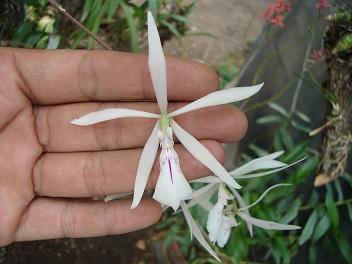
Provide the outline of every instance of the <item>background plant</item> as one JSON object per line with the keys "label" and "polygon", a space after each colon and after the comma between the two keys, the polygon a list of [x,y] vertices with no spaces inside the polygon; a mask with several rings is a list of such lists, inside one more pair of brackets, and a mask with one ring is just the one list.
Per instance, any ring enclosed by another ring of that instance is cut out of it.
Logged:
{"label": "background plant", "polygon": [[[161,0],[132,1],[122,0],[90,0],[66,2],[63,0],[62,4],[66,9],[65,2],[67,5],[68,11],[92,32],[104,36],[104,40],[110,44],[115,50],[131,50],[136,52],[143,48],[146,38],[146,11],[150,9],[156,18],[161,35],[162,41],[175,37],[178,39],[186,33],[188,24],[188,17],[195,3],[186,4],[184,0],[178,0],[171,3],[169,1]],[[20,21],[16,31],[8,35],[2,37],[1,45],[6,46],[33,48],[81,48],[90,49],[94,48],[94,41],[79,28],[63,18],[46,0],[25,0],[7,8],[14,8],[20,6],[24,11],[24,20]]]}

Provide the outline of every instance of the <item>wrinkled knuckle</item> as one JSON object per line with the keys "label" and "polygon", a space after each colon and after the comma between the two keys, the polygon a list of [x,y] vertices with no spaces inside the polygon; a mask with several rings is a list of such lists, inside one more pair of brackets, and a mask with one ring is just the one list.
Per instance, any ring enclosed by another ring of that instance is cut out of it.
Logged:
{"label": "wrinkled knuckle", "polygon": [[39,144],[42,146],[45,152],[49,150],[50,136],[50,126],[49,117],[51,106],[46,106],[48,107],[39,107],[41,108],[34,107],[33,116],[34,114],[34,122],[35,130]]}
{"label": "wrinkled knuckle", "polygon": [[64,205],[61,214],[60,220],[61,232],[63,237],[68,237],[70,238],[75,236],[76,229],[77,225],[77,223],[74,216],[74,208],[75,202],[73,201],[69,201],[69,200],[64,203]]}
{"label": "wrinkled knuckle", "polygon": [[99,195],[107,195],[106,188],[105,189],[106,183],[106,173],[104,168],[103,155],[101,152],[92,152],[88,154],[84,163],[83,172],[84,181],[88,192],[90,196]]}
{"label": "wrinkled knuckle", "polygon": [[79,64],[78,71],[78,85],[79,90],[83,97],[89,101],[97,100],[98,97],[97,72],[94,62],[94,56],[93,52],[86,51],[81,60]]}
{"label": "wrinkled knuckle", "polygon": [[33,190],[35,196],[39,196],[41,194],[42,188],[42,178],[44,165],[45,155],[43,155],[36,163],[33,168],[32,174]]}

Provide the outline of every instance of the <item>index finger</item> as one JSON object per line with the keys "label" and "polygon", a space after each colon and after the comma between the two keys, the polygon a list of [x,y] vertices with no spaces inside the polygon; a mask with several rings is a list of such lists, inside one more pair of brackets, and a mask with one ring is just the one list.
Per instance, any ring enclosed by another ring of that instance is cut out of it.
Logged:
{"label": "index finger", "polygon": [[[155,95],[150,77],[146,55],[119,52],[99,51],[65,50],[41,50],[15,49],[6,49],[11,52],[18,72],[23,81],[23,89],[30,99],[37,104],[56,104],[76,102],[95,101],[141,100],[155,100]],[[172,101],[190,101],[201,97],[217,89],[218,79],[215,71],[202,64],[171,57],[167,57],[168,99]]]}

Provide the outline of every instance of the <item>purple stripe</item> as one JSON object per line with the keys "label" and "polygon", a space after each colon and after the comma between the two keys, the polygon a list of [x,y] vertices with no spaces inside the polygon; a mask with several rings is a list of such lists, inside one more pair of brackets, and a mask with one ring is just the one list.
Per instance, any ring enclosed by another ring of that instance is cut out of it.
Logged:
{"label": "purple stripe", "polygon": [[172,170],[171,166],[170,159],[166,159],[168,160],[169,171],[171,176],[171,180],[173,184],[173,177]]}

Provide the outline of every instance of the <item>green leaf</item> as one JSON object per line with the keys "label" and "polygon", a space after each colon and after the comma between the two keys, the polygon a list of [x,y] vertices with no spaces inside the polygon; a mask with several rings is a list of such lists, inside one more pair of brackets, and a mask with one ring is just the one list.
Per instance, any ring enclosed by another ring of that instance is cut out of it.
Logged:
{"label": "green leaf", "polygon": [[301,201],[298,199],[296,199],[292,205],[290,205],[289,209],[283,217],[281,218],[280,223],[284,224],[288,224],[289,223],[296,218],[297,214],[298,214],[298,210],[301,204]]}
{"label": "green leaf", "polygon": [[276,152],[277,151],[283,150],[283,144],[282,144],[279,130],[276,130],[274,134],[274,140],[273,144]]}
{"label": "green leaf", "polygon": [[311,128],[308,127],[294,120],[291,120],[290,122],[293,127],[302,132],[308,134],[310,131],[311,133]]}
{"label": "green leaf", "polygon": [[107,19],[110,20],[111,20],[114,15],[115,14],[117,9],[121,2],[121,0],[110,0],[108,7],[107,14]]}
{"label": "green leaf", "polygon": [[299,239],[299,245],[301,245],[305,243],[306,241],[310,239],[312,235],[315,228],[316,224],[318,220],[318,209],[315,209],[311,214],[307,221],[306,225],[304,226],[303,230]]}
{"label": "green leaf", "polygon": [[327,208],[329,218],[330,218],[332,225],[335,229],[338,227],[339,223],[339,213],[335,203],[332,195],[331,189],[327,188],[328,191],[327,192],[325,198],[325,204]]}
{"label": "green leaf", "polygon": [[334,185],[338,195],[338,200],[341,201],[345,198],[344,197],[342,189],[340,182],[340,180],[338,179],[334,181]]}
{"label": "green leaf", "polygon": [[174,25],[164,20],[160,22],[162,23],[161,24],[167,27],[170,32],[179,40],[181,38],[181,34],[180,33]]}
{"label": "green leaf", "polygon": [[291,150],[286,154],[283,156],[282,161],[288,163],[290,163],[297,160],[301,157],[304,157],[307,153],[308,140],[303,142],[297,145]]}
{"label": "green leaf", "polygon": [[156,22],[157,24],[158,22],[157,15],[158,11],[158,7],[157,2],[156,0],[148,0],[148,5],[149,9],[151,12]]}
{"label": "green leaf", "polygon": [[[93,19],[90,25],[91,30],[93,33],[97,33],[99,30],[102,20],[103,17],[106,13],[108,9],[108,2],[105,2],[100,8],[99,12],[96,14],[94,20]],[[88,43],[88,49],[92,49],[93,48],[93,44],[95,40],[93,38],[89,38]]]}
{"label": "green leaf", "polygon": [[311,158],[308,158],[298,170],[297,173],[292,175],[294,182],[298,182],[298,181],[302,180],[307,177],[313,172],[314,172],[317,166],[318,162],[318,157],[315,156]]}
{"label": "green leaf", "polygon": [[352,204],[350,203],[348,203],[346,204],[349,217],[349,218],[352,223]]}
{"label": "green leaf", "polygon": [[308,252],[309,263],[314,264],[318,262],[316,262],[317,256],[317,251],[314,243],[311,243],[309,247],[309,254]]}
{"label": "green leaf", "polygon": [[138,37],[136,24],[130,7],[128,6],[123,2],[121,2],[122,10],[123,8],[124,15],[127,21],[127,23],[129,27],[129,31],[131,42],[133,52],[138,52],[139,50],[138,41]]}
{"label": "green leaf", "polygon": [[314,231],[314,235],[313,233],[312,239],[314,242],[318,240],[327,232],[330,227],[331,224],[329,216],[326,213],[319,221],[317,225],[315,230]]}
{"label": "green leaf", "polygon": [[267,104],[269,105],[268,106],[275,111],[286,117],[288,116],[288,113],[283,107],[276,103],[272,102],[271,102]]}
{"label": "green leaf", "polygon": [[299,117],[299,118],[307,123],[311,123],[311,119],[304,113],[297,110],[293,113]]}
{"label": "green leaf", "polygon": [[265,116],[257,119],[256,123],[259,124],[276,123],[274,122],[278,123],[281,123],[283,121],[282,117],[281,117],[277,115],[267,115],[269,116]]}
{"label": "green leaf", "polygon": [[335,237],[336,237],[336,239],[339,249],[341,253],[344,257],[348,263],[352,263],[352,251],[350,247],[349,243],[345,236],[344,236],[342,232],[338,232]]}
{"label": "green leaf", "polygon": [[94,0],[85,0],[84,2],[82,14],[80,20],[82,22],[84,22],[87,18],[88,17],[92,7],[93,1]]}
{"label": "green leaf", "polygon": [[177,21],[185,24],[189,22],[189,21],[188,17],[177,14],[171,14],[170,17]]}
{"label": "green leaf", "polygon": [[62,36],[57,34],[54,34],[50,35],[48,43],[46,48],[49,49],[57,49],[60,43],[61,37]]}
{"label": "green leaf", "polygon": [[253,143],[249,145],[249,148],[258,156],[264,156],[270,154],[267,151],[257,146]]}
{"label": "green leaf", "polygon": [[291,150],[293,149],[295,145],[291,136],[289,132],[286,128],[281,127],[280,130],[279,128],[281,138],[283,143],[285,146],[287,150]]}

